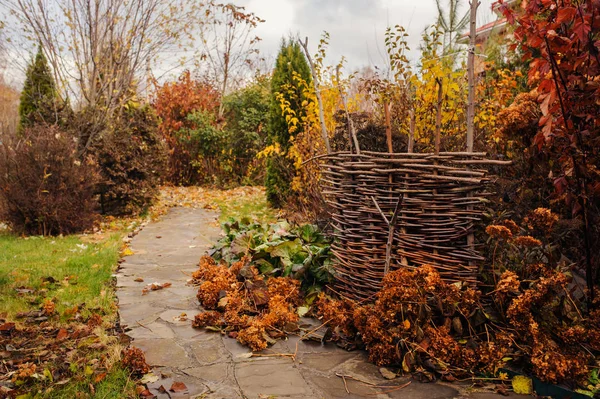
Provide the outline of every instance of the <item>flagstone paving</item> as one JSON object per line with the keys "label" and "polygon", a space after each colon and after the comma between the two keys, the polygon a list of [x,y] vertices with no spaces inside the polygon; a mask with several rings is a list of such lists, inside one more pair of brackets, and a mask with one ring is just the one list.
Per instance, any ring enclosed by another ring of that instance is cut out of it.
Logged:
{"label": "flagstone paving", "polygon": [[[199,259],[217,239],[220,233],[216,213],[204,209],[174,208],[159,221],[148,224],[130,243],[133,255],[125,257],[117,276],[117,293],[121,324],[133,341],[132,345],[142,349],[156,377],[146,385],[159,398],[182,398],[247,399],[268,398],[310,399],[333,398],[428,399],[461,398],[489,399],[501,397],[495,394],[468,392],[465,386],[439,383],[423,384],[413,381],[402,389],[393,389],[410,381],[409,377],[384,380],[376,366],[368,363],[364,351],[348,352],[335,346],[302,341],[295,337],[279,342],[262,353],[269,354],[296,354],[295,362],[291,357],[250,357],[251,352],[234,340],[216,333],[193,329],[190,321],[200,310],[196,297],[196,288],[186,285],[191,273],[196,270]],[[152,283],[168,283],[173,284],[167,288],[142,294],[143,288]],[[168,391],[174,381],[185,383],[188,391],[176,393]],[[389,391],[373,386],[379,384],[390,385]],[[167,389],[167,393],[159,392],[161,386]],[[343,379],[337,375],[352,376]]]}

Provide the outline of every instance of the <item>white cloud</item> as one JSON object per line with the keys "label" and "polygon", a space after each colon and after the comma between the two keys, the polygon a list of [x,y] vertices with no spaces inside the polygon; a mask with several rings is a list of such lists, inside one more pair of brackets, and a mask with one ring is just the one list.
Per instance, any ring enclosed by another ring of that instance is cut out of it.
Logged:
{"label": "white cloud", "polygon": [[[409,57],[414,64],[418,59],[418,49],[423,29],[436,22],[437,14],[435,0],[241,0],[235,3],[246,6],[247,10],[255,13],[266,21],[256,32],[263,40],[260,47],[262,53],[274,59],[282,37],[286,37],[290,34],[298,35],[302,38],[308,36],[311,50],[316,50],[316,46],[323,31],[328,31],[331,36],[328,58],[331,63],[335,63],[344,55],[348,61],[348,66],[353,69],[369,65],[383,66],[385,62],[384,35],[386,27],[398,24],[404,26],[409,34],[408,42],[411,49]],[[478,25],[483,24],[495,19],[490,10],[492,0],[482,0],[478,14]],[[462,8],[466,13],[468,6],[468,0],[463,0]]]}

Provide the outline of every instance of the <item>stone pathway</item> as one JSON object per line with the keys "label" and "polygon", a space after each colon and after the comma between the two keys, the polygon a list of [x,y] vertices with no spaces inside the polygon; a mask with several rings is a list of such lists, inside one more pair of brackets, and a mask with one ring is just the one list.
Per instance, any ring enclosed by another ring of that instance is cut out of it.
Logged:
{"label": "stone pathway", "polygon": [[[348,375],[369,383],[401,385],[411,380],[404,378],[388,381],[383,379],[377,367],[367,362],[365,354],[361,351],[347,352],[333,345],[323,346],[317,343],[300,341],[296,336],[279,342],[263,353],[294,353],[297,346],[297,359],[278,357],[250,357],[251,352],[233,339],[203,330],[192,329],[190,321],[199,311],[195,288],[186,285],[200,258],[218,238],[220,230],[216,221],[218,214],[202,209],[174,208],[159,221],[148,225],[132,240],[130,246],[134,254],[125,258],[117,277],[117,292],[121,323],[133,341],[133,345],[143,350],[157,380],[148,384],[149,390],[160,398],[174,398],[255,399],[262,398],[317,399],[326,398],[433,399],[460,398],[493,399],[501,396],[489,393],[468,393],[464,386],[440,384],[420,384],[414,381],[403,389],[382,393],[381,389],[346,378],[347,388],[343,380],[335,374]],[[161,385],[168,390],[174,381],[184,382],[189,391],[180,393],[161,393],[158,389]],[[171,287],[141,295],[143,288],[153,283],[172,283]],[[188,316],[188,321],[180,321],[183,312]]]}

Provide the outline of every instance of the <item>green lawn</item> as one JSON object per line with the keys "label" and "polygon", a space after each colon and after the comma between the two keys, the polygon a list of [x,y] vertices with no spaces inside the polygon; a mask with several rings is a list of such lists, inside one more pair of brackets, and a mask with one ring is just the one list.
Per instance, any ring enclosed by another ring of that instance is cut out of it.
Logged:
{"label": "green lawn", "polygon": [[[118,340],[105,330],[114,324],[117,314],[112,276],[115,272],[122,248],[122,237],[131,227],[125,228],[132,220],[115,219],[107,226],[107,232],[89,235],[58,237],[18,237],[0,229],[0,319],[17,323],[18,328],[31,327],[18,313],[39,311],[45,304],[54,303],[55,309],[47,323],[54,328],[72,329],[82,325],[94,314],[102,316],[105,328],[96,339],[106,344],[102,350],[88,350],[77,341],[78,361],[70,364],[72,374],[67,384],[56,386],[49,378],[21,380],[29,393],[19,399],[48,398],[122,398],[135,397],[135,382],[131,380],[129,372],[123,369],[118,361],[120,348]],[[164,213],[169,206],[194,206],[221,210],[220,221],[224,222],[232,218],[248,217],[262,223],[273,222],[278,218],[276,212],[267,205],[263,188],[243,187],[231,190],[219,190],[193,187],[189,188],[171,188],[157,206]],[[100,382],[93,381],[99,371],[88,372],[89,366],[99,359],[110,366],[105,367],[106,375]],[[59,366],[41,362],[37,374],[54,369]],[[47,344],[56,344],[53,334]],[[79,313],[78,319],[73,319],[74,310]]]}
{"label": "green lawn", "polygon": [[[118,264],[124,229],[108,233],[86,236],[48,237],[18,237],[7,232],[0,233],[0,316],[8,321],[16,322],[19,327],[36,327],[17,315],[22,312],[37,311],[46,303],[52,301],[55,305],[55,310],[47,322],[53,327],[71,329],[83,324],[92,314],[101,315],[105,328],[113,325],[117,315],[112,278]],[[66,385],[54,386],[47,378],[38,380],[32,379],[24,380],[29,391],[23,398],[119,398],[134,397],[134,383],[130,380],[128,371],[122,369],[118,361],[119,345],[117,339],[104,331],[100,332],[96,328],[97,340],[105,343],[102,352],[81,348],[77,364],[71,365],[73,373]],[[110,365],[103,380],[90,386],[95,375],[86,372],[86,366],[100,358]],[[43,366],[50,370],[59,366],[51,363]],[[78,319],[73,318],[73,308],[79,313]]]}
{"label": "green lawn", "polygon": [[277,212],[268,206],[265,193],[261,190],[254,190],[246,193],[229,196],[216,196],[215,201],[220,211],[219,221],[222,223],[227,221],[232,218],[237,219],[244,217],[249,217],[263,223],[275,222],[277,219]]}
{"label": "green lawn", "polygon": [[97,243],[84,242],[78,236],[73,236],[49,238],[37,237],[21,238],[5,233],[0,236],[0,313],[6,313],[9,319],[14,319],[15,313],[38,309],[40,300],[51,299],[56,303],[56,311],[61,315],[68,309],[85,303],[84,313],[92,310],[99,311],[106,315],[115,314],[113,292],[109,285],[118,260],[122,233],[113,233]]}

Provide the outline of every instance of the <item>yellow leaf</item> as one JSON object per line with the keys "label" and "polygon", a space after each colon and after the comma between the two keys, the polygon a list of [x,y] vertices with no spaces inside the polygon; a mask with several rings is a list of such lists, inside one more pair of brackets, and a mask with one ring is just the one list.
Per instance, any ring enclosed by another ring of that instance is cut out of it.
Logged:
{"label": "yellow leaf", "polygon": [[122,257],[134,255],[134,252],[128,247],[121,252],[121,255]]}
{"label": "yellow leaf", "polygon": [[532,379],[524,376],[515,376],[512,380],[512,385],[513,389],[516,394],[527,395],[531,395],[533,391]]}

